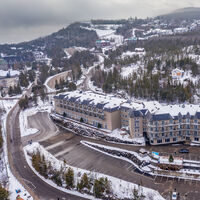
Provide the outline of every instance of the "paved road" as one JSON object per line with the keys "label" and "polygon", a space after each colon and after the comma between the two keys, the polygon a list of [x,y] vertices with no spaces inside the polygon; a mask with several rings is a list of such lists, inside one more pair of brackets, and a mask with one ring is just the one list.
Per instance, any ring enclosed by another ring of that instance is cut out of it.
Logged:
{"label": "paved road", "polygon": [[58,198],[63,199],[72,200],[76,200],[85,199],[79,197],[62,192],[56,189],[42,181],[39,177],[37,177],[29,167],[25,159],[24,154],[22,149],[20,133],[19,124],[19,106],[16,106],[11,112],[8,116],[7,121],[8,122],[7,126],[8,142],[9,160],[11,167],[11,169],[13,173],[17,178],[34,197],[35,200],[37,199],[42,200],[57,200]]}
{"label": "paved road", "polygon": [[[29,123],[28,124],[28,128],[33,128],[39,125],[40,129],[39,130],[36,134],[34,134],[27,136],[22,137],[22,145],[25,146],[29,143],[27,142],[31,140],[34,142],[47,139],[50,137],[57,135],[60,132],[54,123],[53,124],[47,112],[39,112],[35,115],[34,120],[30,120],[33,118],[30,116],[28,118]],[[42,120],[45,118],[45,121]]]}
{"label": "paved road", "polygon": [[[196,181],[187,181],[156,177],[153,179],[140,174],[137,171],[131,164],[125,161],[120,160],[101,153],[86,147],[80,143],[81,140],[85,140],[102,144],[121,148],[136,151],[141,148],[129,145],[114,144],[103,141],[86,138],[81,137],[65,131],[56,136],[50,138],[44,141],[40,142],[46,149],[56,157],[61,160],[65,160],[70,165],[93,171],[97,171],[132,182],[139,184],[141,181],[144,186],[157,190],[166,197],[169,196],[171,191],[176,188],[178,192],[182,195],[182,199],[198,200],[200,193],[199,189],[200,183]],[[184,146],[171,146],[151,147],[151,146],[146,149],[153,150],[169,152],[176,152]],[[197,154],[197,150],[199,150],[199,147],[190,147],[190,151]],[[39,129],[42,128],[40,124],[35,123],[35,128]],[[29,120],[34,121],[36,116],[32,116]],[[185,199],[184,197],[186,193],[187,197]],[[45,121],[45,118],[42,120]],[[45,117],[45,115],[42,116]]]}

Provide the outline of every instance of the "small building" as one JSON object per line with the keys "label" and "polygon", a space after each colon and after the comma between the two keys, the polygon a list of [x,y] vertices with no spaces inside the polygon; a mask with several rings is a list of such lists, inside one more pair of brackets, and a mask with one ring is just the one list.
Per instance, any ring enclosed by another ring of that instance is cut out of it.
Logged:
{"label": "small building", "polygon": [[187,27],[185,28],[175,28],[174,31],[175,34],[179,34],[183,33],[188,32],[188,28]]}
{"label": "small building", "polygon": [[177,68],[173,70],[172,71],[172,78],[174,79],[178,79],[183,77],[184,75],[184,70],[181,70]]}
{"label": "small building", "polygon": [[97,40],[96,43],[96,47],[98,48],[107,47],[105,46],[110,46],[110,41],[108,40],[100,39],[102,40]]}

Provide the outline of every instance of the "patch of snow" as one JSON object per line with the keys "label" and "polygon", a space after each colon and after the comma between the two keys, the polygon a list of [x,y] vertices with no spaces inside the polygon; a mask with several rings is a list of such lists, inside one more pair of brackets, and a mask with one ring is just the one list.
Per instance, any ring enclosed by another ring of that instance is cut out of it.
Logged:
{"label": "patch of snow", "polygon": [[9,74],[12,78],[14,76],[18,76],[20,73],[20,71],[16,70],[7,70],[9,71],[0,70],[0,77],[7,77]]}
{"label": "patch of snow", "polygon": [[109,136],[114,137],[120,139],[124,141],[129,141],[138,143],[145,146],[145,139],[144,137],[138,138],[130,138],[130,135],[126,133],[126,132],[119,129],[116,129],[112,131],[109,135]]}

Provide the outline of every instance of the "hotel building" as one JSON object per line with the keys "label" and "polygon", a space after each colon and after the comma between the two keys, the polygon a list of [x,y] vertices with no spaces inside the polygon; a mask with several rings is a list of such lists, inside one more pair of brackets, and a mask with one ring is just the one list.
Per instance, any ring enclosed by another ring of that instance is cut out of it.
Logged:
{"label": "hotel building", "polygon": [[118,128],[127,128],[131,138],[139,138],[145,136],[149,141],[151,145],[156,145],[174,143],[186,141],[193,141],[200,142],[200,106],[198,105],[185,104],[181,105],[162,105],[157,102],[135,102],[113,96],[114,95],[101,95],[90,92],[73,91],[75,92],[68,92],[64,94],[59,94],[54,97],[55,112],[63,116],[100,128],[106,129],[111,131]]}

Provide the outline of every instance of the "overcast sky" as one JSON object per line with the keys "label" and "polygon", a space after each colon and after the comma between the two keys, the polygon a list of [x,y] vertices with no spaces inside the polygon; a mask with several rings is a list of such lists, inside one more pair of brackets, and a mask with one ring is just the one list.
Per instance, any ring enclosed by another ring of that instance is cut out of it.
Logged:
{"label": "overcast sky", "polygon": [[161,14],[167,13],[176,9],[184,7],[192,7],[196,6],[200,7],[200,0],[0,0],[0,43],[9,43],[25,41],[37,38],[37,37],[46,35],[66,26],[72,22],[82,20],[106,18],[113,19],[133,17],[137,16],[142,18],[151,17]]}

